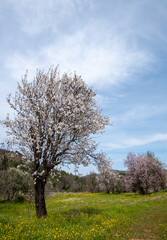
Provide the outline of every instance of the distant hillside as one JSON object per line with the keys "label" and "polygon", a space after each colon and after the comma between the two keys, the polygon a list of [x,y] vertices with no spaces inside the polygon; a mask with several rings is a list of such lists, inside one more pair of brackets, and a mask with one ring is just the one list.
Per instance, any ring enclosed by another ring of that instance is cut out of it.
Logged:
{"label": "distant hillside", "polygon": [[113,171],[117,173],[121,176],[123,176],[127,173],[126,172],[125,170],[117,170],[113,169]]}
{"label": "distant hillside", "polygon": [[8,167],[16,167],[21,164],[23,163],[22,157],[22,153],[21,155],[20,153],[16,151],[17,152],[9,151],[4,149],[0,149],[0,170],[2,170],[5,166]]}
{"label": "distant hillside", "polygon": [[[12,151],[9,151],[4,149],[0,149],[0,170],[2,169],[4,164],[5,164],[5,161],[8,166],[9,167],[16,167],[21,164],[23,164],[22,155],[22,154],[17,151],[16,152]],[[121,170],[112,170],[114,171],[118,173],[118,174],[122,176],[125,175],[125,171]],[[67,175],[75,177],[73,176],[76,176],[72,174],[64,171],[61,171],[61,175]],[[55,170],[58,172],[60,171]],[[88,175],[90,175],[89,173]]]}

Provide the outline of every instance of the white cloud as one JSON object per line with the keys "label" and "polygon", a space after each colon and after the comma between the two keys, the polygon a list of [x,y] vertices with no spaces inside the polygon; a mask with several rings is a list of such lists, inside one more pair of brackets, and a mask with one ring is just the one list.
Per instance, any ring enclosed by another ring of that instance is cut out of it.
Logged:
{"label": "white cloud", "polygon": [[98,93],[97,91],[96,99],[97,105],[103,108],[107,107],[116,102],[117,97],[106,96]]}
{"label": "white cloud", "polygon": [[22,31],[27,34],[31,36],[40,34],[41,33],[46,30],[51,29],[51,31],[56,32],[59,30],[59,24],[66,19],[70,17],[75,15],[76,13],[81,11],[83,6],[86,5],[91,8],[92,6],[92,1],[90,0],[81,0],[83,1],[75,0],[35,0],[37,1],[31,0],[21,0],[23,1],[15,0],[6,0],[6,2],[10,4],[13,8],[17,16]]}
{"label": "white cloud", "polygon": [[82,76],[85,81],[90,84],[97,84],[103,86],[106,84],[117,85],[125,81],[129,80],[130,76],[139,71],[143,71],[146,67],[152,60],[152,56],[148,52],[130,48],[120,39],[106,39],[106,42],[98,44],[94,44],[94,38],[88,40],[87,35],[87,29],[78,32],[72,36],[66,36],[60,41],[42,48],[37,52],[30,52],[26,55],[16,53],[11,56],[6,60],[5,65],[8,69],[11,69],[13,76],[19,78],[18,73],[23,74],[27,68],[31,70],[38,68],[45,68],[50,66],[59,64],[62,72],[70,70],[75,71]]}
{"label": "white cloud", "polygon": [[21,54],[17,53],[14,53],[13,55],[7,58],[4,64],[5,68],[10,72],[13,79],[14,80],[20,81],[22,76],[26,73],[26,71],[27,69],[29,73],[29,77],[32,79],[34,76],[36,69],[41,67],[41,65],[38,61],[35,56],[25,56]]}
{"label": "white cloud", "polygon": [[[139,72],[147,70],[149,65],[155,59],[150,52],[139,47],[136,40],[135,30],[132,22],[136,19],[136,8],[139,4],[132,4],[128,1],[127,5],[122,3],[126,11],[122,11],[118,3],[112,8],[112,2],[108,1],[108,7],[112,9],[110,16],[98,16],[99,12],[97,10],[100,4],[90,0],[48,0],[46,4],[46,0],[25,0],[21,1],[17,0],[6,0],[15,10],[17,22],[19,22],[21,31],[31,36],[43,33],[42,37],[45,38],[45,30],[51,34],[51,40],[40,45],[40,38],[38,49],[28,50],[24,55],[19,51],[11,53],[9,57],[5,60],[5,64],[6,68],[11,69],[13,76],[18,79],[24,73],[27,68],[34,73],[34,69],[39,68],[47,68],[52,65],[60,64],[60,68],[62,72],[70,70],[75,71],[82,76],[85,81],[90,84],[95,84],[101,86],[108,84],[117,85],[125,81],[129,81],[131,77]],[[68,36],[68,26],[75,25],[75,26]],[[92,15],[86,17],[84,12],[91,10]],[[81,21],[77,24],[75,18],[76,14]],[[142,0],[141,7],[145,1]],[[120,13],[123,13],[120,19]]]}
{"label": "white cloud", "polygon": [[120,39],[115,38],[111,39],[110,37],[106,38],[105,42],[101,42],[97,44],[94,43],[94,38],[87,40],[87,32],[85,28],[85,31],[81,31],[70,37],[66,37],[61,41],[61,45],[51,45],[43,49],[43,55],[45,55],[48,60],[46,61],[53,63],[58,62],[64,69],[68,69],[75,70],[82,75],[86,82],[91,84],[98,83],[102,85],[107,83],[116,85],[123,81],[127,80],[132,74],[137,72],[144,68],[148,64],[152,61],[152,56],[147,52],[136,49],[132,49],[126,46],[126,44]]}
{"label": "white cloud", "polygon": [[137,122],[145,120],[151,118],[155,116],[158,116],[164,113],[166,113],[167,109],[167,105],[166,104],[162,105],[155,105],[149,104],[151,105],[144,104],[146,105],[135,105],[134,107],[127,111],[116,116],[112,117],[112,121],[116,123],[118,124],[116,125],[120,125],[135,122],[133,121]]}
{"label": "white cloud", "polygon": [[130,148],[138,146],[140,146],[156,142],[161,141],[167,141],[167,134],[159,133],[156,134],[151,136],[145,137],[144,137],[141,139],[133,138],[129,137],[125,137],[125,138],[119,140],[119,143],[109,143],[103,145],[108,149],[112,150],[121,149]]}

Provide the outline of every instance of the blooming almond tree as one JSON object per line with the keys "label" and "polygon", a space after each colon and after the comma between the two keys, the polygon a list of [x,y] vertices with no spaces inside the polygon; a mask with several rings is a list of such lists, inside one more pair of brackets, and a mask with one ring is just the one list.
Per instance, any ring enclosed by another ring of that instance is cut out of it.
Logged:
{"label": "blooming almond tree", "polygon": [[99,184],[99,188],[103,191],[104,191],[109,194],[112,191],[114,194],[114,191],[117,181],[118,176],[117,175],[112,169],[111,166],[111,161],[109,160],[104,160],[106,161],[101,161],[100,165],[98,167],[99,173],[97,177],[97,180]]}
{"label": "blooming almond tree", "polygon": [[149,190],[155,192],[161,189],[163,186],[165,179],[164,171],[162,165],[154,155],[153,153],[147,152],[147,154],[145,155],[140,155],[136,156],[135,154],[131,153],[129,153],[125,161],[125,166],[127,166],[128,170],[127,169],[125,180],[125,184],[127,189],[133,191],[137,191],[141,194],[148,194]]}
{"label": "blooming almond tree", "polygon": [[96,153],[97,146],[92,138],[93,134],[102,133],[104,132],[105,125],[109,124],[109,118],[101,115],[101,111],[97,106],[95,100],[96,93],[84,83],[84,81],[77,75],[72,76],[67,74],[60,77],[56,68],[50,68],[47,73],[38,70],[33,82],[28,81],[27,72],[22,80],[21,84],[18,83],[18,87],[14,97],[9,96],[7,100],[11,107],[17,113],[12,121],[8,115],[5,121],[2,122],[7,128],[10,139],[26,157],[29,168],[33,176],[34,180],[35,198],[36,214],[38,218],[47,214],[44,195],[45,191],[45,186],[48,177],[52,169],[59,165],[74,164],[82,164],[86,166],[90,163],[98,163],[103,159],[105,155]]}

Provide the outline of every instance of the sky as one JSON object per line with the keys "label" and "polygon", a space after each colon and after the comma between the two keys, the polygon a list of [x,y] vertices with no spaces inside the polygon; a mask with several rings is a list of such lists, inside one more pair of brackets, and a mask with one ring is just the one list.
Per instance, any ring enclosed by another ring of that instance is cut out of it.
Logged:
{"label": "sky", "polygon": [[[17,84],[28,69],[29,81],[36,75],[36,69],[43,69],[47,71],[50,66],[59,66],[60,73],[76,71],[90,87],[97,91],[96,101],[98,106],[102,109],[102,113],[110,117],[111,126],[106,126],[106,133],[95,138],[99,144],[98,149],[104,151],[113,163],[113,169],[125,170],[124,160],[129,152],[141,154],[151,151],[163,162],[167,164],[167,69],[166,65],[167,59],[167,1],[153,0],[46,0],[0,0],[0,108],[0,119],[5,120],[7,113],[12,113],[6,101],[7,94],[16,92]],[[82,167],[79,170],[82,175],[96,170],[92,165],[86,168]],[[0,126],[0,141],[3,142],[6,138],[5,129]],[[69,171],[73,171],[70,166]]]}

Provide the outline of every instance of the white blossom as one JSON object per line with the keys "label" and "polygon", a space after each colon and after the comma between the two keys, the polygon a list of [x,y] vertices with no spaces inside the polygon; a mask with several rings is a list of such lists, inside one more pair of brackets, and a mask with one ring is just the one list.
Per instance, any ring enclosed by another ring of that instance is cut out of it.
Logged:
{"label": "white blossom", "polygon": [[87,165],[92,162],[95,163],[99,163],[104,158],[104,154],[100,154],[96,153],[97,146],[93,139],[91,138],[94,134],[103,133],[105,126],[109,124],[109,118],[101,115],[101,111],[97,106],[95,100],[95,91],[88,87],[80,77],[76,75],[73,76],[65,74],[60,78],[57,68],[52,68],[46,73],[45,72],[38,70],[36,76],[32,82],[28,82],[28,72],[24,76],[21,83],[18,83],[18,88],[14,97],[10,94],[7,99],[10,106],[16,113],[14,120],[11,120],[8,114],[5,121],[1,121],[7,128],[7,132],[11,137],[10,141],[18,147],[21,152],[26,158],[25,160],[33,173],[34,179],[38,177],[42,178],[46,180],[50,172],[55,166],[62,165],[67,165],[72,163],[77,165],[82,164]]}

